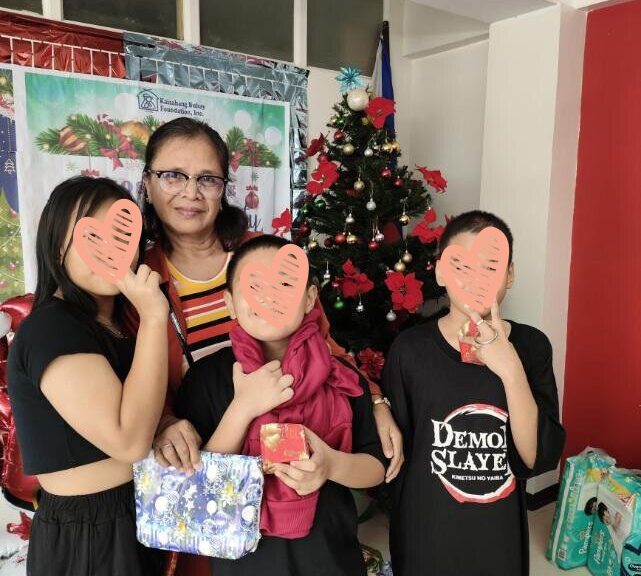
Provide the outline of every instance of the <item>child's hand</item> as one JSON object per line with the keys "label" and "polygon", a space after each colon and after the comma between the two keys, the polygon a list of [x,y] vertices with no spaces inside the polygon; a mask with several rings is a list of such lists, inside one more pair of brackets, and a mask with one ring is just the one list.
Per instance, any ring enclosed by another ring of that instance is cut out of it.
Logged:
{"label": "child's hand", "polygon": [[309,429],[305,428],[305,433],[312,455],[309,460],[295,461],[290,464],[274,464],[274,473],[282,482],[297,492],[298,496],[306,496],[320,489],[330,477],[332,457],[335,451]]}
{"label": "child's hand", "polygon": [[[472,345],[478,358],[493,372],[503,380],[510,378],[522,371],[523,367],[519,357],[513,345],[508,339],[503,321],[500,317],[498,304],[495,300],[491,308],[491,321],[483,320],[479,314],[466,306],[470,319],[478,326],[479,334],[476,338],[466,336],[465,341]],[[484,345],[479,345],[478,342],[489,342]]]}
{"label": "child's hand", "polygon": [[124,278],[116,282],[116,286],[135,308],[140,318],[141,322],[148,319],[155,319],[161,322],[167,322],[169,310],[168,302],[160,288],[160,275],[156,272],[151,270],[149,266],[143,264],[138,267],[136,274],[128,269]]}
{"label": "child's hand", "polygon": [[268,412],[292,398],[294,393],[292,388],[293,380],[292,375],[283,375],[279,361],[275,360],[266,364],[252,373],[245,374],[240,363],[235,362],[233,366],[234,402],[244,410],[248,417],[252,420]]}

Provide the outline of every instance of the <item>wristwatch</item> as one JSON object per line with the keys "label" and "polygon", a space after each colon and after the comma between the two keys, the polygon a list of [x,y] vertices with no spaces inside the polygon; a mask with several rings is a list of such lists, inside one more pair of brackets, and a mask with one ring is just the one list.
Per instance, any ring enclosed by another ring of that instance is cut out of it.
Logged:
{"label": "wristwatch", "polygon": [[388,398],[382,396],[372,401],[374,406],[381,404],[384,404],[388,406],[391,410],[391,403]]}

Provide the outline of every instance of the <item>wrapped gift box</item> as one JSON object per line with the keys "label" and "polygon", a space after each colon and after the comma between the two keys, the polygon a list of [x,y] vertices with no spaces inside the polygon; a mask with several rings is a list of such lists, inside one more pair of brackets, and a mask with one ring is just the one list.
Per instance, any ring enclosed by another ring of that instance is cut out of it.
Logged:
{"label": "wrapped gift box", "polygon": [[264,469],[266,473],[270,473],[273,469],[273,464],[278,463],[289,463],[293,461],[307,460],[310,456],[303,425],[298,424],[278,423],[262,424],[260,433],[261,443],[261,453]]}

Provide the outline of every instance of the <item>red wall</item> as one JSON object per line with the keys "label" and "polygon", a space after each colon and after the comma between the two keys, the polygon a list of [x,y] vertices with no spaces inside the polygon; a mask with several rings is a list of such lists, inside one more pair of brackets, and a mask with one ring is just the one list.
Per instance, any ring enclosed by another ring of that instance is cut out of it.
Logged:
{"label": "red wall", "polygon": [[641,468],[641,0],[629,2],[590,12],[587,26],[576,195],[573,231],[566,368],[563,418],[568,431],[567,455],[575,454],[587,445],[602,447],[618,459],[620,465]]}

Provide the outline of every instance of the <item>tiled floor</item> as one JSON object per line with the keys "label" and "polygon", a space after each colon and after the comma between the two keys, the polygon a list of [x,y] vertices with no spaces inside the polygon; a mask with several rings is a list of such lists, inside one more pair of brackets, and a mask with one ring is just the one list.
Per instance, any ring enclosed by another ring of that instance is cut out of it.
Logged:
{"label": "tiled floor", "polygon": [[[570,571],[564,571],[552,565],[545,557],[552,519],[554,511],[554,505],[550,505],[529,514],[531,567],[530,576],[590,576],[588,569],[580,568]],[[387,520],[384,516],[378,515],[360,527],[359,540],[381,551],[386,559],[389,559],[388,544],[388,525]]]}

